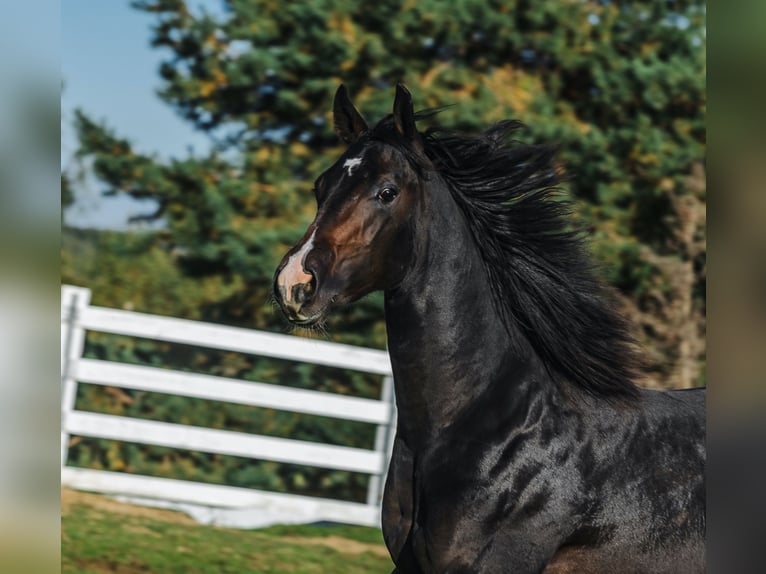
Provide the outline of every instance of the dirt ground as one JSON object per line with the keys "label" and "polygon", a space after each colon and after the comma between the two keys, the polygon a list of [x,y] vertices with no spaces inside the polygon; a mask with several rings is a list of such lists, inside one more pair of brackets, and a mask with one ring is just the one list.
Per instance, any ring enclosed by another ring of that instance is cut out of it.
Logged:
{"label": "dirt ground", "polygon": [[107,512],[133,516],[144,517],[167,522],[192,525],[197,524],[192,518],[181,512],[134,505],[116,501],[105,496],[62,488],[61,495],[61,512],[64,517],[73,505],[83,505]]}
{"label": "dirt ground", "polygon": [[292,543],[310,545],[319,545],[326,546],[342,553],[354,555],[368,552],[385,557],[389,555],[387,550],[383,546],[360,542],[336,536],[322,537],[298,537],[286,536],[279,539]]}

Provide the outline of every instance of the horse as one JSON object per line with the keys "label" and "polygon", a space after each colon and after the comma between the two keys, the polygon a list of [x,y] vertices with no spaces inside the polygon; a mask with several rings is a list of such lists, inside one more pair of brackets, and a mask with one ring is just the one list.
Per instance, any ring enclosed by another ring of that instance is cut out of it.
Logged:
{"label": "horse", "polygon": [[382,517],[383,535],[397,573],[697,573],[705,570],[705,389],[650,391],[637,386],[642,370],[642,356],[609,288],[602,283],[588,255],[584,235],[570,224],[571,203],[561,196],[562,171],[553,146],[525,144],[514,139],[521,122],[505,120],[476,135],[462,135],[436,127],[420,132],[415,124],[433,111],[414,112],[411,93],[399,83],[391,112],[371,128],[340,85],[333,103],[334,130],[348,147],[338,160],[315,180],[316,216],[299,242],[286,253],[274,275],[274,297],[291,324],[308,328],[321,324],[332,310],[382,289],[388,345],[393,372],[398,424],[384,490]]}

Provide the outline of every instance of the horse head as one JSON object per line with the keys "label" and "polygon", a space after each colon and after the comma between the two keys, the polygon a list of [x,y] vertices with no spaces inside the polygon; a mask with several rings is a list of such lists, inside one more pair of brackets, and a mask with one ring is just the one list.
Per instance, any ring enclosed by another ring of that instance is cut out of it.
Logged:
{"label": "horse head", "polygon": [[374,291],[392,288],[402,281],[411,265],[414,249],[413,226],[421,209],[421,179],[418,166],[424,159],[421,137],[416,128],[411,95],[404,86],[398,84],[392,113],[371,130],[364,119],[351,102],[343,85],[337,90],[333,107],[335,131],[348,147],[338,160],[317,179],[314,186],[317,208],[316,216],[299,242],[284,256],[275,273],[274,290],[276,300],[289,320],[296,325],[309,326],[320,321],[334,308],[354,301]]}

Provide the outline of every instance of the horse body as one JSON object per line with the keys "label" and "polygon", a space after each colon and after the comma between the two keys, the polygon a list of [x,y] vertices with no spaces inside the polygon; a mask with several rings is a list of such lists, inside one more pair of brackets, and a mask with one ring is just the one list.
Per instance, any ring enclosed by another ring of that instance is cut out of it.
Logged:
{"label": "horse body", "polygon": [[[704,504],[704,484],[698,470],[704,463],[704,393],[643,391],[635,404],[610,404],[570,389],[568,396],[552,380],[546,368],[519,331],[510,336],[492,306],[488,280],[476,281],[484,272],[473,240],[448,192],[427,195],[440,206],[429,205],[432,232],[425,231],[420,261],[428,270],[415,269],[400,287],[386,292],[385,311],[398,408],[398,430],[385,498],[384,533],[397,563],[405,561],[413,572],[540,572],[561,550],[558,569],[569,562],[572,572],[701,572],[700,560],[687,555],[699,550]],[[695,490],[689,491],[689,481],[696,481]]]}
{"label": "horse body", "polygon": [[[704,571],[704,391],[645,391],[631,386],[631,357],[619,319],[603,309],[589,278],[571,272],[572,286],[561,285],[556,266],[535,266],[536,256],[557,263],[541,246],[557,250],[554,236],[542,225],[550,213],[524,224],[543,232],[528,237],[532,250],[515,252],[515,274],[496,280],[474,214],[447,171],[438,169],[441,148],[428,148],[414,127],[409,94],[399,87],[392,117],[370,130],[340,88],[335,105],[336,130],[351,146],[317,182],[318,214],[303,239],[285,257],[275,276],[275,292],[287,315],[298,324],[319,320],[331,307],[383,288],[389,349],[394,374],[398,424],[383,502],[383,534],[398,573],[591,572],[679,573]],[[570,371],[551,354],[555,343],[583,361],[581,371]],[[556,305],[584,314],[579,323],[555,323]],[[498,282],[518,280],[520,287],[499,303]],[[461,172],[464,181],[480,180],[489,173]],[[538,189],[546,186],[537,170],[529,176]],[[533,289],[549,285],[549,304]],[[581,286],[570,301],[563,299],[565,290]],[[534,287],[523,282],[533,276]],[[527,308],[538,304],[534,315]]]}

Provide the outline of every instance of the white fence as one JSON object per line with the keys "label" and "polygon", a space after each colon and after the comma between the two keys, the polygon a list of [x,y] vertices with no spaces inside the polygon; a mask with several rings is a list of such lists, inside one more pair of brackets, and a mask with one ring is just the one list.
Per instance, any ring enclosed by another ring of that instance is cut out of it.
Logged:
{"label": "white fence", "polygon": [[[375,526],[380,524],[380,500],[394,432],[395,417],[390,363],[387,352],[205,323],[90,306],[90,290],[80,287],[62,286],[61,378],[62,382],[61,480],[63,486],[108,494],[132,502],[186,511],[203,523],[250,528],[276,523],[302,523],[328,521]],[[367,502],[361,503],[270,492],[244,488],[71,467],[67,465],[68,444],[72,435],[127,441],[167,447],[365,473],[370,475]],[[369,450],[124,417],[74,410],[78,383],[106,385],[360,421],[377,425],[374,449]],[[382,399],[375,400],[157,368],[82,358],[87,330],[200,346],[383,375]]]}

